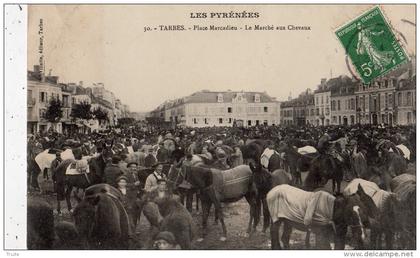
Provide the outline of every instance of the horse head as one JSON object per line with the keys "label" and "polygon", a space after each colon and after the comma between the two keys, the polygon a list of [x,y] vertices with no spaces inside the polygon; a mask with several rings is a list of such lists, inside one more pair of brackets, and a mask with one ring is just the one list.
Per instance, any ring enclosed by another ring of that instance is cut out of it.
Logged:
{"label": "horse head", "polygon": [[334,203],[333,216],[333,221],[336,229],[337,239],[336,245],[336,249],[344,249],[347,227],[351,228],[353,240],[358,244],[357,249],[363,249],[366,238],[366,227],[369,227],[371,222],[371,218],[369,215],[370,212],[368,207],[361,197],[357,193],[349,196],[344,196],[340,194],[336,196]]}
{"label": "horse head", "polygon": [[250,161],[249,166],[252,172],[252,180],[259,191],[262,191],[267,193],[271,189],[272,181],[271,173],[262,166],[259,164],[255,165],[251,162]]}
{"label": "horse head", "polygon": [[79,234],[82,243],[85,249],[89,249],[90,245],[89,244],[89,239],[92,234],[95,222],[96,210],[96,206],[99,201],[99,197],[89,197],[91,198],[86,198],[79,202],[75,208],[73,212],[73,216],[76,228]]}

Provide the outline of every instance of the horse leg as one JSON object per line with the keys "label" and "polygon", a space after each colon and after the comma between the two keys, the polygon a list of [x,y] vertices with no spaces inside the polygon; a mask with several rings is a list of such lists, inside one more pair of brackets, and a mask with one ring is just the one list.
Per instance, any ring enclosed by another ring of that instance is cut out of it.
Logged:
{"label": "horse leg", "polygon": [[305,248],[309,250],[310,248],[310,239],[311,231],[309,230],[306,231],[305,242]]}
{"label": "horse leg", "polygon": [[216,202],[215,205],[216,212],[219,216],[219,220],[221,224],[222,228],[222,238],[221,236],[220,241],[226,241],[227,236],[227,232],[226,227],[224,221],[223,211],[221,206],[220,202]]}
{"label": "horse leg", "polygon": [[60,201],[57,193],[57,214],[61,214],[61,201]]}
{"label": "horse leg", "polygon": [[270,215],[267,202],[265,197],[263,200],[263,218],[264,222],[263,227],[263,233],[265,233],[270,224]]}
{"label": "horse leg", "polygon": [[[195,196],[196,194],[196,211],[199,212],[199,208],[200,194],[199,192],[196,192]],[[193,197],[193,192],[192,195]]]}
{"label": "horse leg", "polygon": [[289,222],[285,221],[284,224],[282,237],[281,239],[283,243],[285,249],[290,249],[289,240],[290,242],[290,236],[292,232],[292,227]]}
{"label": "horse leg", "polygon": [[[246,232],[251,236],[252,233],[256,231],[256,228],[259,222],[259,218],[260,200],[261,199],[253,197],[252,194],[247,194],[245,197],[250,206],[250,216],[248,224],[248,227]],[[252,229],[252,223],[254,220],[254,226]]]}
{"label": "horse leg", "polygon": [[336,225],[335,243],[335,250],[344,250],[345,246],[345,240],[347,232],[347,225]]}
{"label": "horse leg", "polygon": [[392,250],[393,246],[393,242],[394,236],[393,232],[390,230],[386,230],[385,233],[385,239],[386,249],[388,250]]}
{"label": "horse leg", "polygon": [[72,207],[70,199],[71,197],[71,193],[73,189],[73,186],[69,185],[68,185],[65,191],[65,198],[67,203],[68,211],[71,212],[72,212]]}
{"label": "horse leg", "polygon": [[202,237],[196,240],[199,242],[203,241],[207,233],[207,223],[210,211],[212,204],[209,200],[206,200],[202,199],[202,220],[202,231],[201,233]]}
{"label": "horse leg", "polygon": [[370,237],[370,242],[372,250],[376,250],[378,247],[378,236],[380,239],[380,234],[377,229],[372,228],[371,230]]}
{"label": "horse leg", "polygon": [[189,190],[187,190],[186,193],[186,207],[189,212],[192,213],[192,209],[193,197],[193,193]]}
{"label": "horse leg", "polygon": [[333,177],[332,182],[332,193],[335,194],[336,181]]}
{"label": "horse leg", "polygon": [[271,239],[271,249],[276,250],[280,250],[281,248],[281,246],[279,240],[279,229],[281,224],[281,220],[279,220],[274,223],[271,221],[270,231]]}

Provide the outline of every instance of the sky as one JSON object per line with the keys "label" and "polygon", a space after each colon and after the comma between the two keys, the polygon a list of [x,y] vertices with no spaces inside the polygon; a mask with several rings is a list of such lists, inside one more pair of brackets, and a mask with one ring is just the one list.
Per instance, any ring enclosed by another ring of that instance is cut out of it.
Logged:
{"label": "sky", "polygon": [[[264,91],[280,100],[286,100],[290,93],[294,97],[307,88],[315,89],[321,79],[350,74],[345,61],[345,52],[334,33],[336,29],[374,6],[368,5],[224,5],[169,5],[40,5],[29,7],[28,18],[28,69],[39,63],[39,23],[43,19],[43,52],[47,74],[51,68],[51,74],[59,76],[59,81],[65,83],[83,81],[85,87],[97,82],[103,82],[106,88],[111,91],[134,111],[150,111],[166,100],[186,96],[201,90],[227,91]],[[381,8],[394,29],[408,41],[403,45],[409,54],[415,54],[415,27],[406,21],[415,22],[415,5],[385,5]],[[238,27],[261,25],[286,26],[290,25],[310,26],[312,30],[258,31],[158,31],[144,32],[144,26],[154,28],[160,25],[182,25],[186,27],[218,25],[229,25]],[[190,19],[190,13],[231,12],[259,12],[259,18],[225,19]]]}

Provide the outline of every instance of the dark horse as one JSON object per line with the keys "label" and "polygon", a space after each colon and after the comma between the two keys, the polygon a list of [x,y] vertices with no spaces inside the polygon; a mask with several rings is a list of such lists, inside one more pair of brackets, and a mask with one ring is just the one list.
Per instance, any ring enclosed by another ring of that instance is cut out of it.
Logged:
{"label": "dark horse", "polygon": [[207,234],[207,222],[209,215],[211,206],[214,204],[217,219],[220,221],[222,228],[223,234],[220,240],[225,242],[227,234],[226,228],[223,217],[223,213],[221,203],[223,202],[228,203],[235,202],[245,197],[250,206],[250,216],[247,233],[251,233],[252,222],[254,222],[252,231],[255,231],[258,223],[258,218],[255,216],[256,212],[256,198],[257,192],[255,186],[252,181],[252,173],[249,166],[243,165],[224,171],[199,167],[194,167],[183,165],[180,170],[180,172],[185,179],[195,187],[200,188],[200,197],[203,211],[202,218],[202,238]]}
{"label": "dark horse", "polygon": [[396,195],[381,189],[374,183],[361,179],[354,179],[344,190],[344,195],[349,195],[354,193],[356,185],[358,188],[363,188],[369,197],[375,200],[375,206],[377,207],[377,211],[375,219],[375,222],[368,226],[371,228],[371,248],[375,250],[382,248],[382,235],[385,235],[386,249],[392,249],[393,241],[395,233],[400,229],[400,221],[402,217],[402,209]]}
{"label": "dark horse", "polygon": [[76,206],[73,216],[74,216],[75,224],[85,248],[88,249],[128,249],[129,245],[130,233],[131,235],[128,215],[120,201],[122,197],[118,190],[107,184],[98,184],[86,189],[85,196],[83,200]]}
{"label": "dark horse", "polygon": [[[318,249],[331,249],[327,240],[335,239],[335,249],[342,250],[345,246],[345,242],[348,226],[352,231],[352,235],[357,244],[357,249],[364,249],[363,243],[365,236],[365,228],[370,222],[376,207],[372,199],[366,195],[360,186],[358,193],[347,197],[340,195],[336,197],[326,192],[319,192],[319,194],[330,201],[324,202],[328,204],[328,208],[320,208],[317,203],[311,207],[315,209],[310,211],[314,214],[317,214],[317,218],[324,216],[330,222],[316,223],[309,222],[311,230],[317,235],[316,240]],[[302,231],[308,232],[308,225],[304,221],[310,208],[309,204],[305,209],[304,214],[297,214],[303,218],[291,219],[286,217],[278,216],[276,208],[273,208],[274,212],[271,216],[274,222],[271,227],[271,237],[272,249],[281,249],[279,238],[279,229],[282,223],[284,223],[282,238],[281,238],[285,249],[290,249],[289,243],[291,232],[295,228]],[[277,187],[272,190],[267,197],[268,203],[278,202],[283,203],[282,207],[288,207],[297,203],[287,203],[288,195],[293,195],[290,197],[296,198],[295,192],[284,189],[283,185]],[[295,188],[295,190],[303,192],[301,195],[314,194]],[[302,208],[306,204],[300,204]],[[282,214],[288,214],[288,210]],[[326,211],[328,209],[331,213]]]}
{"label": "dark horse", "polygon": [[299,153],[294,147],[289,144],[285,142],[281,142],[279,146],[278,151],[280,153],[285,153],[284,157],[286,161],[286,165],[288,166],[290,172],[291,172],[293,179],[293,184],[299,186],[297,185],[302,185],[302,183],[301,172],[309,170],[311,163],[314,158],[312,155],[304,155]]}
{"label": "dark horse", "polygon": [[400,202],[400,210],[402,213],[399,218],[398,221],[400,236],[401,248],[414,249],[416,248],[416,182],[415,175],[403,174],[396,177],[391,181],[391,187],[392,191],[396,194]]}
{"label": "dark horse", "polygon": [[256,217],[260,218],[261,208],[262,203],[264,221],[263,228],[264,233],[270,225],[270,217],[267,205],[266,197],[268,192],[274,187],[278,185],[285,184],[291,184],[291,179],[289,175],[286,171],[282,169],[278,169],[272,172],[270,172],[264,168],[260,166],[255,166],[250,162],[250,167],[253,173],[252,178],[255,185],[257,189],[257,210]]}
{"label": "dark horse", "polygon": [[31,250],[47,250],[53,248],[55,232],[54,229],[54,221],[53,210],[51,206],[45,201],[37,198],[29,197],[27,203],[27,248]]}
{"label": "dark horse", "polygon": [[320,187],[322,187],[327,183],[329,179],[332,179],[332,192],[339,194],[341,190],[341,183],[343,179],[343,164],[339,163],[339,161],[331,156],[326,154],[317,156],[310,164],[309,172],[305,180],[304,184],[303,189],[308,191],[312,191]]}
{"label": "dark horse", "polygon": [[[90,186],[96,184],[103,182],[103,172],[105,167],[107,156],[109,156],[111,152],[107,152],[104,150],[98,157],[94,158],[89,161],[89,173],[83,173],[75,175],[66,175],[66,171],[69,166],[75,161],[71,159],[65,160],[57,167],[55,172],[56,176],[57,184],[57,210],[59,214],[61,212],[61,208],[60,201],[65,199],[67,204],[68,210],[72,212],[72,206],[70,200],[71,194],[74,188],[81,189],[85,189]],[[75,158],[79,160],[81,159],[81,153],[77,151],[73,151]],[[80,202],[80,198],[75,193],[75,198]]]}

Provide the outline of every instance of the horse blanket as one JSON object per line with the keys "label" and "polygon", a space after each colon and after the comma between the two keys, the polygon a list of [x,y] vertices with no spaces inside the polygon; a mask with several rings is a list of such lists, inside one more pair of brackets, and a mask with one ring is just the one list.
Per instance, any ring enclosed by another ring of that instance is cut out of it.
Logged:
{"label": "horse blanket", "polygon": [[275,222],[281,218],[285,218],[294,222],[306,225],[315,225],[320,226],[330,224],[333,217],[333,210],[335,198],[334,196],[324,191],[312,192],[308,192],[292,186],[285,184],[274,187],[268,194],[266,198],[271,218]]}
{"label": "horse blanket", "polygon": [[76,160],[72,161],[68,167],[67,167],[65,175],[77,175],[91,172],[89,170],[88,160],[86,156],[84,159],[80,160]]}
{"label": "horse blanket", "polygon": [[297,149],[298,153],[303,154],[301,155],[310,154],[317,153],[317,149],[315,147],[311,146],[305,146]]}
{"label": "horse blanket", "polygon": [[272,155],[276,154],[279,155],[279,153],[274,150],[272,150],[268,148],[266,148],[262,154],[260,160],[261,164],[264,168],[268,168],[269,164],[269,161]]}
{"label": "horse blanket", "polygon": [[213,185],[216,191],[222,195],[223,199],[227,199],[236,198],[245,194],[249,190],[251,177],[252,177],[252,171],[248,165],[241,165],[234,168],[227,170],[222,171],[217,169],[211,169],[213,176]]}
{"label": "horse blanket", "polygon": [[414,175],[408,174],[402,174],[393,178],[391,181],[391,188],[393,192],[397,194],[398,198],[401,200],[407,200],[408,196],[413,192],[415,191],[416,185],[416,178]]}
{"label": "horse blanket", "polygon": [[[411,153],[410,151],[405,145],[402,144],[395,146],[402,151],[401,152],[403,153],[404,158],[408,160],[410,159],[410,155]],[[391,151],[393,150],[391,149],[390,149]]]}
{"label": "horse blanket", "polygon": [[[52,161],[57,157],[55,156],[57,155],[48,153],[50,149],[46,149],[35,157],[35,161],[41,170],[42,171],[44,171],[45,168],[51,168],[51,165]],[[61,156],[62,160],[70,159],[74,159],[74,157],[73,153],[71,149],[67,149],[61,153]]]}
{"label": "horse blanket", "polygon": [[358,189],[358,185],[360,184],[360,185],[366,194],[371,197],[375,204],[381,212],[384,206],[384,204],[387,199],[390,195],[390,193],[386,191],[381,189],[374,183],[373,182],[358,178],[357,178],[353,180],[352,180],[344,190],[343,193],[344,196],[349,196],[356,193]]}

